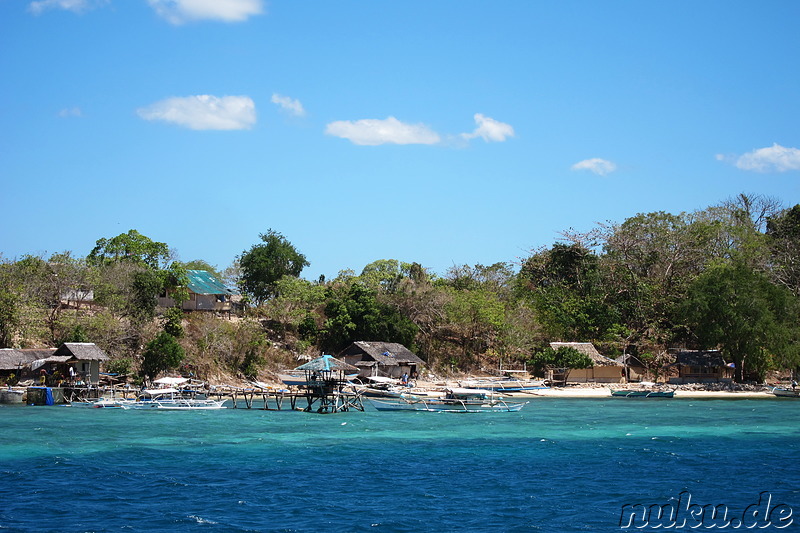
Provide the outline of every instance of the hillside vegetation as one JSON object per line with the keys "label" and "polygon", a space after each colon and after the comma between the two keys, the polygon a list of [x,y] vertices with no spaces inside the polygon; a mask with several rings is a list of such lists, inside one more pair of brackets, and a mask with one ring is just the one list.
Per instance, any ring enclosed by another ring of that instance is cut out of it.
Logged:
{"label": "hillside vegetation", "polygon": [[[770,369],[800,367],[800,205],[788,208],[769,198],[742,195],[694,213],[643,213],[618,223],[601,224],[586,233],[564,231],[563,239],[513,263],[457,266],[437,274],[414,262],[378,258],[359,273],[344,270],[334,279],[305,280],[299,276],[310,261],[280,233],[269,230],[223,272],[201,260],[184,263],[173,261],[169,247],[134,231],[98,240],[88,257],[75,257],[71,252],[2,260],[0,264],[0,347],[43,347],[66,341],[94,341],[112,356],[111,369],[150,375],[176,366],[206,378],[256,377],[267,371],[296,366],[299,356],[336,353],[355,340],[376,340],[403,343],[427,361],[429,367],[441,372],[464,371],[528,362],[552,341],[592,341],[604,355],[634,354],[654,368],[666,361],[669,347],[720,348],[736,366],[736,380],[759,379]],[[169,294],[178,304],[187,298],[186,269],[206,269],[243,293],[241,308],[230,317],[157,306],[157,296]]]}

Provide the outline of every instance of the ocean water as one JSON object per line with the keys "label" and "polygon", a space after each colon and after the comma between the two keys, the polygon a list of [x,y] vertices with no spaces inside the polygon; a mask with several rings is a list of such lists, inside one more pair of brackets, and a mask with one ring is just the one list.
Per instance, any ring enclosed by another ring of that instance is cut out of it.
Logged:
{"label": "ocean water", "polygon": [[[148,412],[60,407],[0,406],[0,532],[43,531],[73,532],[242,531],[296,532],[541,531],[622,531],[623,506],[674,504],[689,495],[693,504],[723,506],[738,517],[768,495],[771,507],[780,506],[784,521],[758,522],[766,530],[800,530],[800,400],[740,400],[534,399],[519,413],[485,413],[469,414],[365,411],[329,415],[240,409],[200,412]],[[657,525],[649,521],[637,523],[644,531]]]}

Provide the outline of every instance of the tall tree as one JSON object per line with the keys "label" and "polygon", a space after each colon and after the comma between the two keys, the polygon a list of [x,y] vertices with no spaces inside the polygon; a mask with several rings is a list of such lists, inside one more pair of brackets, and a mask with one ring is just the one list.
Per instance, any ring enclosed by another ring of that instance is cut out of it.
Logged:
{"label": "tall tree", "polygon": [[97,240],[96,244],[87,257],[88,263],[96,265],[101,265],[117,261],[126,261],[145,265],[153,269],[157,269],[168,261],[170,257],[170,252],[166,243],[154,241],[132,229],[127,232],[109,239],[103,238]]}
{"label": "tall tree", "polygon": [[281,234],[270,229],[264,234],[259,234],[263,243],[254,245],[248,251],[244,251],[239,260],[241,271],[241,288],[247,294],[259,305],[277,294],[276,283],[285,275],[298,277],[304,268],[310,264],[302,254]]}
{"label": "tall tree", "polygon": [[761,378],[770,367],[775,356],[780,356],[780,364],[796,367],[800,358],[800,318],[797,298],[784,288],[772,283],[767,276],[754,270],[743,262],[716,263],[696,279],[689,289],[688,297],[678,309],[679,315],[686,318],[688,327],[701,348],[720,348],[735,364],[735,379],[740,382],[746,374],[756,374]]}
{"label": "tall tree", "polygon": [[786,287],[796,295],[800,297],[800,203],[769,219],[767,223],[767,234],[772,260],[772,273],[775,281]]}
{"label": "tall tree", "polygon": [[325,307],[325,322],[321,342],[323,350],[336,353],[355,341],[379,341],[400,343],[412,349],[417,328],[409,319],[403,316],[395,309],[378,301],[374,290],[368,288],[357,282],[331,288],[327,291],[327,303]]}

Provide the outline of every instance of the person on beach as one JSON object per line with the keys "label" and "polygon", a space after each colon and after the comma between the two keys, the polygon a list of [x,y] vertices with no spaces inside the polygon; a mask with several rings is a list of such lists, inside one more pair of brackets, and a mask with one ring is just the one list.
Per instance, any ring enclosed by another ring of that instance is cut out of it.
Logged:
{"label": "person on beach", "polygon": [[401,378],[401,382],[403,386],[408,386],[408,374],[407,372],[403,374]]}
{"label": "person on beach", "polygon": [[797,385],[797,381],[795,380],[793,380],[791,385],[793,392],[796,389]]}

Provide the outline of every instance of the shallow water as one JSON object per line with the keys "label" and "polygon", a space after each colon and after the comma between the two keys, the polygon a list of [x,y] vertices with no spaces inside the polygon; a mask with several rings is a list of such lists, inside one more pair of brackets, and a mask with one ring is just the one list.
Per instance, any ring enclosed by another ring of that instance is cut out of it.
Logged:
{"label": "shallow water", "polygon": [[792,529],[800,522],[800,475],[796,467],[800,449],[800,400],[712,400],[534,399],[520,412],[467,414],[372,411],[329,415],[237,409],[200,412],[152,412],[54,407],[0,407],[0,531],[489,531],[618,531],[623,504],[665,505],[685,491],[699,504],[725,505],[739,515],[765,491],[796,512]]}

